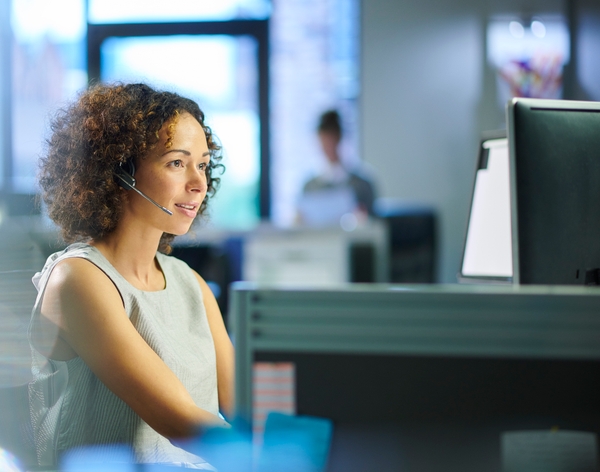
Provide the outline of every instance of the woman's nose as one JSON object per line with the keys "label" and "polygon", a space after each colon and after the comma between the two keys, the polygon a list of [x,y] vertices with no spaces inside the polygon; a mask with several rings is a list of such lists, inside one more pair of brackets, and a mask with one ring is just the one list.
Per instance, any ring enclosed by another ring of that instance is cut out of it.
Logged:
{"label": "woman's nose", "polygon": [[205,192],[207,187],[206,174],[204,170],[196,169],[191,169],[190,175],[188,177],[188,189],[191,191],[201,192]]}

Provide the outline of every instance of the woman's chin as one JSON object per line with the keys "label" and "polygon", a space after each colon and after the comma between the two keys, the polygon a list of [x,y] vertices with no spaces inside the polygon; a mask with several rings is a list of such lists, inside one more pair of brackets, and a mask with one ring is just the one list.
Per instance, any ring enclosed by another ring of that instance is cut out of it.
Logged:
{"label": "woman's chin", "polygon": [[198,228],[200,221],[206,221],[201,215],[197,215],[192,220],[191,218],[184,222],[182,221],[177,222],[173,221],[174,224],[168,225],[170,226],[165,232],[172,234],[176,236],[182,236],[188,234]]}
{"label": "woman's chin", "polygon": [[191,228],[191,226],[184,229],[180,229],[173,231],[169,232],[175,236],[183,236],[189,233]]}

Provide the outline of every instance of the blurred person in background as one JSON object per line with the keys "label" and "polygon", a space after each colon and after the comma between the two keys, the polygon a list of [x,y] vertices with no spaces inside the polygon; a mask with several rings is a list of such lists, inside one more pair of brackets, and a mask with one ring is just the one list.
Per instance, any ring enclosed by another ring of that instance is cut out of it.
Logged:
{"label": "blurred person in background", "polygon": [[372,181],[361,169],[349,169],[342,161],[340,154],[340,145],[343,135],[340,115],[337,110],[328,110],[320,116],[317,128],[318,137],[325,160],[323,168],[319,174],[311,178],[304,184],[298,207],[299,221],[306,224],[334,224],[338,222],[340,217],[347,213],[355,213],[361,220],[373,215],[374,208],[375,190]]}

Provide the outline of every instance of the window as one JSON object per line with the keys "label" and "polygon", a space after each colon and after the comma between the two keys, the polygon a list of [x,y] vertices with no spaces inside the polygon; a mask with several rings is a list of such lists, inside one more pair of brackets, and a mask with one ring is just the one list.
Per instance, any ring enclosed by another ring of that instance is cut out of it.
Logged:
{"label": "window", "polygon": [[360,157],[358,151],[358,108],[357,103],[359,91],[359,0],[307,0],[300,2],[275,0],[271,20],[271,56],[271,219],[278,226],[293,225],[296,214],[296,204],[304,182],[320,171],[324,158],[318,142],[316,130],[319,116],[325,110],[334,108],[339,110],[343,123],[344,134],[340,152],[345,164],[351,166],[357,164]]}
{"label": "window", "polygon": [[[357,123],[359,19],[359,0],[308,0],[299,3],[282,0],[224,0],[217,2],[182,0],[11,0],[1,3],[0,19],[12,32],[3,27],[0,59],[3,65],[0,74],[3,103],[0,123],[5,123],[0,140],[2,189],[9,192],[36,193],[37,166],[48,132],[49,115],[87,86],[89,80],[145,80],[163,88],[173,88],[196,99],[207,114],[207,121],[224,144],[226,172],[211,213],[212,224],[221,228],[246,229],[266,218],[281,226],[293,224],[296,201],[304,181],[317,172],[323,159],[315,131],[319,114],[329,108],[337,108],[342,115],[344,127],[343,156],[350,165],[358,161]],[[186,72],[178,77],[171,75],[164,62],[155,58],[166,56],[181,63]]]}
{"label": "window", "polygon": [[83,0],[12,0],[10,19],[13,36],[9,52],[11,68],[10,84],[5,84],[10,90],[10,118],[12,131],[8,137],[11,143],[7,148],[10,155],[4,157],[7,174],[2,185],[6,191],[18,193],[36,193],[37,162],[43,148],[43,141],[46,136],[49,114],[70,99],[87,84],[85,49],[85,36],[86,32]]}

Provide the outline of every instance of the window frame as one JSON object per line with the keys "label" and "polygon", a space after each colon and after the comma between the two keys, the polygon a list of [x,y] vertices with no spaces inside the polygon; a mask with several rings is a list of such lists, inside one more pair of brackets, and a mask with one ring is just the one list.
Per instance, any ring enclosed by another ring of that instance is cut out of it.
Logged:
{"label": "window frame", "polygon": [[0,108],[0,156],[2,161],[0,172],[0,194],[9,194],[13,192],[12,180],[13,168],[12,145],[12,102],[11,98],[12,84],[12,34],[10,17],[12,2],[0,2]]}

